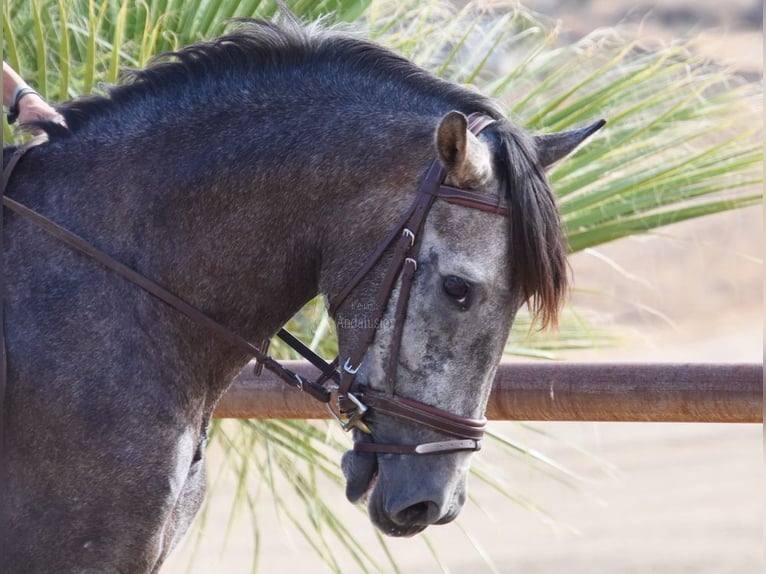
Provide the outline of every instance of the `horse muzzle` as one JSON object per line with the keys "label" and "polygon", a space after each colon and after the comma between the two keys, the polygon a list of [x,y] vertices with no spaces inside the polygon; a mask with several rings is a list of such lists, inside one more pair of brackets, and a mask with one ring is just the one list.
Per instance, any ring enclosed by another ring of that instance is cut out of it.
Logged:
{"label": "horse muzzle", "polygon": [[371,522],[386,535],[398,537],[413,536],[429,526],[451,522],[457,516],[465,501],[465,482],[468,466],[462,460],[468,458],[467,453],[459,454],[454,453],[438,457],[414,457],[397,455],[364,453],[349,451],[343,455],[342,468],[347,481],[346,496],[353,503],[366,502]]}

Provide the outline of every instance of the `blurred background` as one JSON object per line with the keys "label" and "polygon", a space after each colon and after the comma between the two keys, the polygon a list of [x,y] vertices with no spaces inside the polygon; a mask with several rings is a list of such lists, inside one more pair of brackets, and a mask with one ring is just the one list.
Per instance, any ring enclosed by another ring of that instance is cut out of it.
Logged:
{"label": "blurred background", "polygon": [[[604,314],[604,320],[620,326],[620,331],[628,336],[629,344],[588,356],[593,359],[653,361],[762,361],[763,337],[763,210],[761,206],[668,227],[657,234],[638,236],[598,247],[597,252],[577,253],[572,259],[576,284],[597,291],[591,295],[575,294],[577,304]],[[561,23],[561,42],[574,41],[600,27],[618,26],[624,35],[641,40],[648,46],[689,39],[693,51],[715,62],[729,66],[740,78],[763,85],[763,1],[735,0],[723,3],[712,0],[667,0],[639,2],[587,0],[558,2],[531,0],[523,4]],[[753,118],[762,126],[763,118]]]}

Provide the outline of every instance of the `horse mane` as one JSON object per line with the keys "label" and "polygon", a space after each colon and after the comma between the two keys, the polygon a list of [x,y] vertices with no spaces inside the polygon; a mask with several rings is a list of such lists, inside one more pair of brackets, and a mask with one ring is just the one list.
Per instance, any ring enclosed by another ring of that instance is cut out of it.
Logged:
{"label": "horse mane", "polygon": [[500,120],[488,128],[496,132],[500,141],[499,158],[502,164],[501,173],[504,178],[506,199],[510,208],[510,244],[511,272],[519,283],[535,319],[540,321],[541,328],[555,326],[568,290],[567,242],[564,227],[561,221],[554,194],[548,183],[544,170],[537,158],[531,138],[508,120]]}
{"label": "horse mane", "polygon": [[89,96],[73,100],[58,107],[68,127],[50,121],[34,124],[46,131],[52,141],[70,138],[89,127],[98,128],[98,119],[130,106],[139,114],[160,96],[178,105],[207,98],[216,106],[223,90],[235,93],[244,86],[255,90],[264,74],[300,67],[313,73],[337,76],[340,87],[345,73],[367,77],[375,88],[359,96],[367,100],[371,108],[389,100],[392,89],[419,96],[405,98],[408,104],[427,115],[447,105],[446,111],[457,109],[466,114],[480,112],[497,120],[487,130],[499,137],[499,159],[509,207],[511,270],[534,314],[543,327],[555,324],[567,290],[566,241],[553,194],[529,137],[504,117],[502,109],[495,101],[477,92],[440,79],[401,56],[375,43],[314,24],[306,27],[288,16],[282,23],[259,20],[239,20],[234,32],[210,41],[197,43],[155,58],[146,69],[126,72],[106,96]]}
{"label": "horse mane", "polygon": [[447,100],[473,111],[480,111],[498,119],[502,117],[502,110],[489,98],[434,76],[405,58],[376,43],[325,27],[318,23],[304,26],[291,17],[280,23],[258,19],[235,19],[237,26],[233,32],[209,41],[204,41],[155,57],[144,70],[124,70],[117,84],[107,88],[107,95],[80,97],[57,107],[66,120],[67,128],[48,122],[40,122],[33,125],[47,131],[51,139],[70,137],[90,125],[98,118],[131,104],[147,105],[148,99],[161,94],[178,104],[200,100],[199,91],[216,89],[219,94],[228,89],[235,91],[245,86],[256,91],[258,80],[275,71],[298,68],[321,70],[328,76],[336,75],[340,79],[354,75],[390,82],[395,79],[398,86],[404,85],[429,99]]}

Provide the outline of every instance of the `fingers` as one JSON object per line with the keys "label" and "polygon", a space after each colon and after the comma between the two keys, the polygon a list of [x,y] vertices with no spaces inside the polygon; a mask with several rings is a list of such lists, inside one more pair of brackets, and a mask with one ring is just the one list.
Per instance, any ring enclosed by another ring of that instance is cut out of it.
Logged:
{"label": "fingers", "polygon": [[[20,126],[26,124],[36,121],[51,121],[65,126],[65,120],[58,112],[43,99],[35,94],[30,94],[22,99],[19,103],[19,114],[18,119]],[[40,135],[44,132],[38,128],[35,128],[30,131],[35,135]]]}
{"label": "fingers", "polygon": [[63,124],[63,117],[52,107],[40,97],[35,94],[31,94],[19,102],[19,121],[21,124],[33,121],[44,121],[46,120],[55,121]]}

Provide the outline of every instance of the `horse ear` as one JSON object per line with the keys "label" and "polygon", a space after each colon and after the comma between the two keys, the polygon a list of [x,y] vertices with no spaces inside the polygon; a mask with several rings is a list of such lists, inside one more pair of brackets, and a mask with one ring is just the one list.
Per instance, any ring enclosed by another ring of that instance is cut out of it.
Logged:
{"label": "horse ear", "polygon": [[568,131],[549,134],[539,135],[534,138],[537,154],[541,165],[546,168],[570,153],[581,143],[597,131],[606,124],[605,120],[601,119],[586,127]]}
{"label": "horse ear", "polygon": [[480,184],[491,176],[491,159],[488,147],[477,139],[468,129],[468,121],[465,115],[457,111],[451,111],[442,118],[436,132],[436,145],[440,160],[447,172],[446,181],[453,186],[464,187]]}

